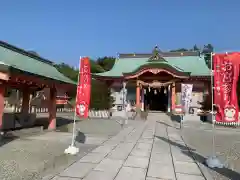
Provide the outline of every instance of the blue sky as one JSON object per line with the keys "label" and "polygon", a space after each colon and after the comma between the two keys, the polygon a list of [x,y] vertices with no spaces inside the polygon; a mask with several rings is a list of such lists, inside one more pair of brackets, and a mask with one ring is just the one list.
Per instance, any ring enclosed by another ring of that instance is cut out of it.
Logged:
{"label": "blue sky", "polygon": [[240,11],[238,10],[240,6],[240,1],[234,0],[204,0],[200,1],[188,0],[120,0],[49,0],[23,0],[17,4],[15,0],[1,1],[0,10],[0,39],[27,50],[33,50],[37,52],[42,56],[56,62],[64,62],[74,65],[78,65],[79,56],[88,56],[92,57],[107,56],[114,56],[118,53],[124,53],[139,52],[146,53],[150,52],[157,43],[162,51],[183,47],[190,48],[195,44],[202,46],[207,43],[213,44],[216,51],[240,50]]}

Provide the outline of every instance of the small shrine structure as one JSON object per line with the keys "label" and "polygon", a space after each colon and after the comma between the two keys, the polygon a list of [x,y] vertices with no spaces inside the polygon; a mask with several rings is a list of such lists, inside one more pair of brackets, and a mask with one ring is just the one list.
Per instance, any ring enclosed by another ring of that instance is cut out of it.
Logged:
{"label": "small shrine structure", "polygon": [[34,53],[26,51],[2,41],[0,41],[0,130],[8,129],[10,127],[15,127],[14,125],[15,121],[10,121],[11,118],[8,117],[4,117],[4,101],[5,97],[6,89],[16,89],[22,92],[21,112],[14,115],[14,118],[20,119],[20,123],[25,123],[31,118],[31,114],[29,114],[29,105],[30,95],[34,92],[40,91],[46,88],[49,89],[48,109],[49,115],[48,121],[49,121],[48,129],[56,129],[56,106],[57,90],[60,89],[67,91],[73,91],[76,87],[76,83],[66,77],[62,74],[54,67],[54,63],[46,59],[41,57]]}

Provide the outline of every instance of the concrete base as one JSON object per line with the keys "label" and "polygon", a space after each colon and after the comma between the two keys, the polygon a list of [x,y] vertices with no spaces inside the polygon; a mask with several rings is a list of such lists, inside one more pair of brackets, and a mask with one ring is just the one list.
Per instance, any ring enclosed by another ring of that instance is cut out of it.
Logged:
{"label": "concrete base", "polygon": [[71,145],[72,146],[70,146],[66,149],[65,149],[64,153],[67,154],[75,155],[79,152],[79,148],[76,147]]}

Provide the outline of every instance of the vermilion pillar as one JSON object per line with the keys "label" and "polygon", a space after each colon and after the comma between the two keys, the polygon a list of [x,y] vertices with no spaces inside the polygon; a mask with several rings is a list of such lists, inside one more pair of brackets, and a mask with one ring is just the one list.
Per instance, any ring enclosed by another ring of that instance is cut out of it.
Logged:
{"label": "vermilion pillar", "polygon": [[4,109],[4,100],[5,88],[4,84],[0,84],[0,129],[4,128],[2,127],[3,123],[3,119]]}
{"label": "vermilion pillar", "polygon": [[28,89],[25,89],[23,92],[22,108],[21,110],[22,114],[28,114],[29,110],[29,106],[30,94]]}
{"label": "vermilion pillar", "polygon": [[173,83],[172,86],[172,92],[171,90],[172,94],[171,101],[172,101],[171,105],[172,103],[172,109],[174,112],[175,108],[176,94],[176,90],[175,83]]}
{"label": "vermilion pillar", "polygon": [[49,101],[49,124],[48,129],[53,130],[57,129],[56,128],[56,90],[55,88],[51,88],[50,90]]}
{"label": "vermilion pillar", "polygon": [[141,108],[143,112],[144,110],[144,88],[142,88],[141,91]]}
{"label": "vermilion pillar", "polygon": [[140,87],[138,82],[137,80],[136,93],[136,107],[140,107]]}

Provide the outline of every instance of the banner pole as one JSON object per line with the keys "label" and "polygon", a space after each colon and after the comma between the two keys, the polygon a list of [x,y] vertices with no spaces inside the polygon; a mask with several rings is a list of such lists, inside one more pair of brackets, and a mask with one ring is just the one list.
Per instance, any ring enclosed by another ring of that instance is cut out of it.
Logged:
{"label": "banner pole", "polygon": [[214,104],[213,105],[214,95],[214,81],[213,83],[214,78],[213,71],[214,73],[213,66],[213,53],[211,53],[211,62],[210,60],[211,66],[211,85],[212,91],[211,89],[212,97],[212,108],[211,106],[212,110],[211,114],[212,120],[212,156],[209,156],[206,160],[206,162],[205,162],[208,167],[213,168],[222,168],[223,166],[223,165],[217,157],[216,155],[215,146],[215,116],[213,112]]}
{"label": "banner pole", "polygon": [[72,137],[71,146],[74,146],[75,141],[75,137],[76,125],[76,107],[74,110],[73,126],[72,132],[73,130]]}
{"label": "banner pole", "polygon": [[[73,130],[72,135],[71,145],[67,148],[67,150],[66,148],[64,153],[67,154],[75,155],[76,154],[79,152],[79,148],[78,148],[74,146],[75,144],[75,139],[76,123],[76,107],[77,95],[76,93],[75,105],[74,110],[73,125],[72,132]],[[77,82],[79,83],[80,71],[80,66],[81,58],[80,56],[79,67],[79,71],[78,78]],[[77,86],[77,91],[78,91],[78,87]],[[78,86],[79,84],[76,85]]]}
{"label": "banner pole", "polygon": [[213,54],[211,51],[211,63],[210,61],[211,65],[211,94],[212,94],[211,99],[212,103],[211,106],[211,110],[212,114],[211,112],[212,124],[212,147],[213,145],[212,150],[212,155],[215,156],[215,119],[213,111],[214,109],[214,84],[213,79],[214,81],[213,77],[214,78],[213,61]]}

